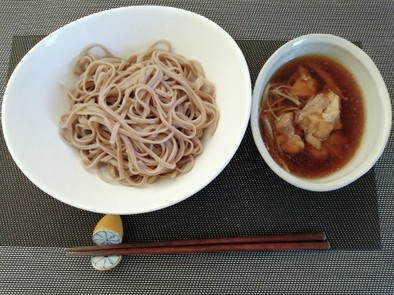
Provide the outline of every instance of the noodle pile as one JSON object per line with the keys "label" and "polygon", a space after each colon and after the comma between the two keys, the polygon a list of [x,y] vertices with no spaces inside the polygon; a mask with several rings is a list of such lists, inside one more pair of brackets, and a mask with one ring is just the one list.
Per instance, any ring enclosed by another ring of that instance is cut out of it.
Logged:
{"label": "noodle pile", "polygon": [[[132,55],[128,60],[115,57],[101,45],[91,45],[83,50],[73,66],[73,70],[79,77],[74,89],[68,92],[72,105],[71,110],[61,116],[59,132],[64,141],[79,150],[85,168],[95,168],[102,179],[108,182],[117,182],[131,187],[153,182],[159,178],[172,178],[193,168],[194,158],[203,151],[201,140],[205,129],[211,126],[215,129],[218,118],[218,112],[215,102],[215,88],[205,77],[202,67],[199,62],[189,60],[172,52],[170,43],[164,40],[160,40],[151,45],[144,53]],[[103,56],[99,57],[90,52],[99,49],[103,52]]]}

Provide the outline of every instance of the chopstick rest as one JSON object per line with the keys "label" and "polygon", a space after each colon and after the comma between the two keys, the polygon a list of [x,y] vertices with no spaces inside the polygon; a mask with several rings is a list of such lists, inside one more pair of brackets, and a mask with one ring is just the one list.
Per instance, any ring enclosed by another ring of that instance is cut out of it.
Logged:
{"label": "chopstick rest", "polygon": [[[110,245],[119,244],[122,242],[123,234],[123,225],[121,217],[118,215],[113,215],[107,214],[102,217],[95,227],[93,233],[92,238],[93,242],[97,245]],[[94,268],[100,271],[106,271],[116,267],[120,262],[123,256],[119,255],[91,255],[91,263]]]}

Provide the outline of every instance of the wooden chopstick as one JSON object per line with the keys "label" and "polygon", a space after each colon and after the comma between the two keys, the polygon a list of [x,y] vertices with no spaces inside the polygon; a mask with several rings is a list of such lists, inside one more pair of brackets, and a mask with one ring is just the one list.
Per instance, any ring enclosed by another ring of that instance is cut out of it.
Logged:
{"label": "wooden chopstick", "polygon": [[252,236],[216,238],[170,241],[143,243],[134,243],[100,246],[90,246],[70,248],[65,249],[66,253],[70,256],[131,255],[175,254],[184,253],[229,252],[242,251],[275,251],[298,250],[326,250],[331,248],[324,232],[318,233],[310,233]]}
{"label": "wooden chopstick", "polygon": [[123,255],[159,255],[170,254],[193,253],[233,252],[244,251],[278,251],[301,250],[328,250],[330,247],[328,241],[320,241],[316,242],[301,242],[269,243],[256,243],[234,244],[222,244],[200,245],[177,246],[159,247],[133,248],[111,248],[79,252],[70,250],[66,251],[67,255],[72,256],[100,256]]}
{"label": "wooden chopstick", "polygon": [[313,241],[323,241],[327,240],[326,234],[323,232],[316,232],[312,233],[297,233],[287,234],[265,235],[246,236],[217,238],[208,238],[185,240],[180,240],[166,241],[138,243],[113,244],[108,246],[87,246],[71,248],[67,248],[66,251],[70,249],[74,251],[86,251],[102,249],[114,248],[118,249],[125,248],[159,247],[175,246],[198,245],[225,244],[255,243],[265,243],[288,242]]}

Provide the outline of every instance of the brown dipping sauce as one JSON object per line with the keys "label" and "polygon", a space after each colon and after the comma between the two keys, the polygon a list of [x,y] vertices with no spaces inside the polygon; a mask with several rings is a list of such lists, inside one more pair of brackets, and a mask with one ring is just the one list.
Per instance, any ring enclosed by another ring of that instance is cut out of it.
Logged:
{"label": "brown dipping sauce", "polygon": [[[319,150],[305,141],[305,132],[294,122],[295,134],[299,135],[305,143],[305,147],[301,152],[293,153],[284,152],[280,147],[276,137],[272,137],[265,126],[263,117],[268,114],[269,120],[274,127],[274,117],[270,116],[267,107],[267,102],[262,99],[262,103],[259,116],[259,125],[261,134],[264,142],[270,154],[277,163],[293,174],[299,176],[306,178],[317,178],[326,176],[338,170],[347,164],[355,153],[360,143],[364,128],[364,108],[360,90],[349,71],[340,64],[334,60],[325,56],[317,55],[306,55],[290,61],[278,69],[269,80],[269,85],[289,85],[295,72],[302,67],[307,70],[310,76],[316,81],[315,85],[316,91],[315,95],[322,92],[332,91],[340,97],[340,114],[341,128],[337,130],[333,130],[329,136],[320,142],[323,144]],[[309,98],[304,98],[300,107],[305,106]],[[335,83],[327,83],[327,73],[330,80]],[[287,101],[287,104],[292,105],[292,103]],[[325,77],[321,77],[323,72]]]}

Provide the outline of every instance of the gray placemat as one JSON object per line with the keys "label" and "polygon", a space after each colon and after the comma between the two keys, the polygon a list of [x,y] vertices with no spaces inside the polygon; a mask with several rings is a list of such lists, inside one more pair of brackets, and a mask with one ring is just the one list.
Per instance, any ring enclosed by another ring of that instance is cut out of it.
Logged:
{"label": "gray placemat", "polygon": [[[331,192],[321,193],[310,192],[293,187],[276,176],[261,159],[254,144],[249,127],[240,147],[233,159],[225,169],[211,184],[195,195],[181,203],[159,211],[137,215],[123,216],[125,231],[125,241],[145,241],[194,238],[313,231],[325,231],[330,239],[333,249],[350,249],[365,250],[380,249],[380,237],[377,198],[374,170],[370,171],[356,182],[345,188]],[[0,200],[4,205],[0,220],[0,245],[35,246],[73,246],[91,243],[90,238],[91,232],[101,215],[80,210],[63,204],[47,195],[34,186],[19,170],[10,157],[1,134],[0,147],[0,164],[4,173]],[[274,41],[252,40],[237,40],[249,64],[252,80],[254,81],[263,63],[285,40]],[[14,36],[13,41],[9,69],[10,74],[22,56],[44,36]]]}

